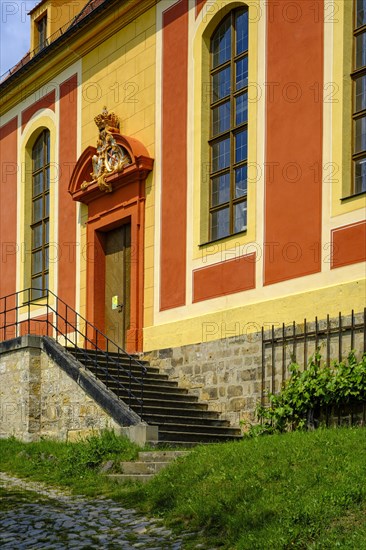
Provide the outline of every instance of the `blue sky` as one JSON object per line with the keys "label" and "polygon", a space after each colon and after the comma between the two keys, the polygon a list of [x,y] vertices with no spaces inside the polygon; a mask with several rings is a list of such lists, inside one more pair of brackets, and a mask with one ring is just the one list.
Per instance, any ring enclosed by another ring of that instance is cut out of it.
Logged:
{"label": "blue sky", "polygon": [[2,74],[17,63],[27,52],[30,46],[30,19],[27,13],[41,0],[0,0],[1,11],[0,16],[0,74]]}

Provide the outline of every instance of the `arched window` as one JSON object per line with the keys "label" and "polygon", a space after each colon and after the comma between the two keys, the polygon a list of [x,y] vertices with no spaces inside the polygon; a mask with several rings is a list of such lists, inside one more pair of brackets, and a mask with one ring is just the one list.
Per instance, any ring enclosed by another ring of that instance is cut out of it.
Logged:
{"label": "arched window", "polygon": [[49,268],[49,206],[50,202],[49,198],[50,182],[50,134],[48,130],[44,130],[38,138],[32,149],[32,192],[31,243],[31,287],[34,289],[32,293],[32,299],[42,297],[48,288]]}
{"label": "arched window", "polygon": [[361,193],[366,191],[366,0],[355,0],[355,4],[354,43],[355,43],[354,50],[355,53],[353,79],[354,81],[353,104],[354,145],[353,150],[354,178],[354,193]]}
{"label": "arched window", "polygon": [[210,146],[211,150],[210,173],[210,240],[214,240],[246,230],[247,224],[247,160],[248,138],[248,8],[232,11],[221,23],[214,33],[211,39],[211,125]]}

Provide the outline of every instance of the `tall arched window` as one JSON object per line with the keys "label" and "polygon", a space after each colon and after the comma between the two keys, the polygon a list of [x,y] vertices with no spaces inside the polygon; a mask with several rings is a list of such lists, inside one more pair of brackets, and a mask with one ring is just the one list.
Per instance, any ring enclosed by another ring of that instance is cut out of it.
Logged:
{"label": "tall arched window", "polygon": [[43,296],[48,288],[49,270],[49,214],[50,166],[50,134],[48,130],[44,130],[38,138],[33,147],[32,152],[32,207],[31,230],[32,235],[31,256],[31,287],[34,289],[32,293],[32,298],[38,298]]}
{"label": "tall arched window", "polygon": [[354,41],[355,45],[354,50],[355,53],[353,79],[354,81],[353,104],[354,146],[353,147],[354,180],[354,193],[366,192],[366,0],[355,0],[355,6]]}
{"label": "tall arched window", "polygon": [[247,160],[248,138],[248,8],[232,11],[221,23],[211,38],[211,131],[210,140],[211,156],[210,179],[210,239],[214,240],[246,230],[247,224]]}

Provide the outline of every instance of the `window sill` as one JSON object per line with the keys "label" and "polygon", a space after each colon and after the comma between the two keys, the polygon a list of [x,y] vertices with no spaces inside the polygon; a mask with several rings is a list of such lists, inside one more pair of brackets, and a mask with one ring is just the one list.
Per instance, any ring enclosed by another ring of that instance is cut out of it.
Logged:
{"label": "window sill", "polygon": [[217,239],[205,242],[198,245],[200,249],[201,248],[210,245],[214,244],[219,243],[226,240],[235,238],[235,237],[244,235],[247,233],[247,229],[243,230],[243,231]]}
{"label": "window sill", "polygon": [[350,201],[350,200],[361,197],[362,196],[366,195],[366,191],[361,191],[363,192],[359,192],[340,199],[342,203],[343,202]]}

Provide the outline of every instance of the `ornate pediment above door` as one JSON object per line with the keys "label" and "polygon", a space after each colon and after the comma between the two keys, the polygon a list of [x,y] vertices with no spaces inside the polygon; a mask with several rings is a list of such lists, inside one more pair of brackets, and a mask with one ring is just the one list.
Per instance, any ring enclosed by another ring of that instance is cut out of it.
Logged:
{"label": "ornate pediment above door", "polygon": [[99,134],[96,147],[90,146],[86,148],[78,160],[72,173],[68,190],[74,200],[87,204],[106,194],[112,193],[117,189],[132,182],[145,180],[148,174],[152,170],[154,161],[149,155],[145,147],[137,140],[120,134],[119,127],[119,120],[115,113],[109,112],[105,106],[102,113],[95,117],[95,122],[99,130]]}

